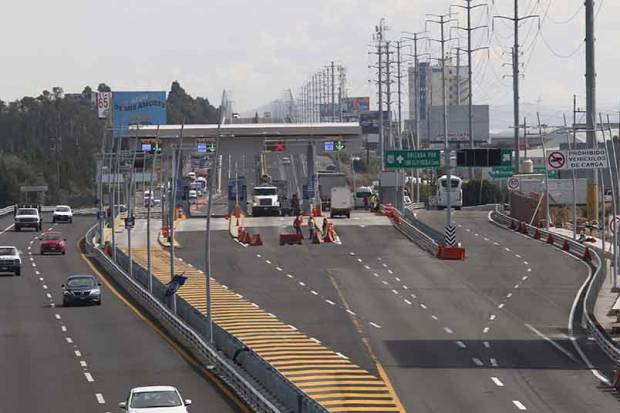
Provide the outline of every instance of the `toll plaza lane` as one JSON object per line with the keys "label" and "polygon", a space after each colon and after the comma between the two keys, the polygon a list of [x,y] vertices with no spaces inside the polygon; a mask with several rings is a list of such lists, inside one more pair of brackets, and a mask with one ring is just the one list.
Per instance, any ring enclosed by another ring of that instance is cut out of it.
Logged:
{"label": "toll plaza lane", "polygon": [[[168,384],[177,386],[185,398],[192,399],[195,411],[239,412],[247,410],[231,401],[207,376],[205,372],[186,361],[179,353],[172,342],[167,341],[146,321],[134,311],[103,282],[101,306],[62,308],[61,285],[69,274],[93,274],[102,279],[84,260],[77,247],[78,241],[94,222],[92,218],[75,217],[73,224],[56,224],[53,229],[62,231],[67,239],[67,255],[52,255],[40,256],[36,232],[6,232],[0,236],[0,244],[15,245],[24,252],[21,277],[0,276],[3,294],[0,304],[0,368],[5,379],[0,387],[1,411],[53,412],[64,411],[112,412],[117,410],[117,403],[125,398],[130,388],[138,386]],[[50,217],[46,215],[44,229],[50,228]]]}
{"label": "toll plaza lane", "polygon": [[[375,361],[384,367],[404,406],[410,411],[505,411],[525,409],[539,411],[610,411],[617,403],[612,396],[599,388],[584,364],[572,352],[570,358],[525,325],[559,341],[560,345],[571,350],[566,335],[568,315],[575,295],[587,274],[584,265],[560,253],[553,267],[546,263],[544,267],[512,252],[508,252],[480,234],[480,255],[463,262],[440,261],[420,250],[391,227],[359,224],[334,220],[343,245],[326,245],[279,246],[277,238],[284,224],[270,228],[258,225],[249,231],[261,233],[265,246],[244,248],[232,242],[226,232],[218,232],[214,246],[214,269],[216,278],[224,277],[231,288],[295,325],[365,367]],[[203,267],[204,234],[185,232],[178,235],[184,248],[177,253],[196,266]],[[342,329],[346,321],[335,324],[332,315],[344,314],[353,327]]]}

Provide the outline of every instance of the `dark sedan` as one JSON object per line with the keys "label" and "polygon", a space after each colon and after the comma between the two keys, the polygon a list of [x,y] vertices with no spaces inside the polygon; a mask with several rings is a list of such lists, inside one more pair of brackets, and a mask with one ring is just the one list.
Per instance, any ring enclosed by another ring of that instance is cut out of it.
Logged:
{"label": "dark sedan", "polygon": [[67,278],[65,284],[62,284],[63,290],[63,306],[69,306],[77,304],[92,304],[101,305],[101,285],[93,275],[72,275]]}

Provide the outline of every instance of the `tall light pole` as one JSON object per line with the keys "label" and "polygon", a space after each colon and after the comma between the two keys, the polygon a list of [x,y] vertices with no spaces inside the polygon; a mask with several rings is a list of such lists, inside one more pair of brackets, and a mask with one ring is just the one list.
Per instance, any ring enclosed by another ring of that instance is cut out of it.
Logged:
{"label": "tall light pole", "polygon": [[[592,148],[597,148],[596,129],[596,72],[595,49],[595,39],[594,35],[595,29],[595,21],[594,0],[585,0],[585,23],[586,31],[585,35],[586,51],[586,116],[587,138],[587,145]],[[598,177],[596,171],[594,170],[589,172],[588,191],[588,210],[590,219],[596,219],[598,214],[598,201],[597,196],[598,188]]]}

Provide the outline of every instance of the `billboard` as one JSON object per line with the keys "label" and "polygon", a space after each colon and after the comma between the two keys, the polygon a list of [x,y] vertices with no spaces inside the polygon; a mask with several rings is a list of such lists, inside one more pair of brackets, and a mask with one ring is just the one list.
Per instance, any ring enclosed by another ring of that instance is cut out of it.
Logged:
{"label": "billboard", "polygon": [[[379,134],[379,111],[367,111],[369,112],[360,113],[359,119],[361,128],[364,135],[373,134]],[[384,128],[389,125],[390,113],[391,112],[385,111],[383,113],[383,120]]]}
{"label": "billboard", "polygon": [[362,113],[368,112],[370,110],[369,97],[349,97],[342,100],[342,105],[343,115],[348,116],[358,116]]}
{"label": "billboard", "polygon": [[97,99],[98,119],[104,119],[108,118],[112,101],[112,92],[97,92]]}
{"label": "billboard", "polygon": [[[466,105],[459,106],[447,106],[448,124],[448,142],[458,144],[467,144],[469,140],[468,123],[469,125],[468,109]],[[421,137],[424,143],[432,144],[444,142],[443,120],[443,106],[431,106],[429,109],[429,117],[428,122],[421,122]],[[474,141],[478,143],[488,143],[490,138],[489,105],[473,105],[472,109],[473,123],[472,122]]]}
{"label": "billboard", "polygon": [[130,125],[157,125],[166,124],[166,91],[147,91],[145,92],[113,92],[112,98],[114,130],[116,134],[123,134]]}

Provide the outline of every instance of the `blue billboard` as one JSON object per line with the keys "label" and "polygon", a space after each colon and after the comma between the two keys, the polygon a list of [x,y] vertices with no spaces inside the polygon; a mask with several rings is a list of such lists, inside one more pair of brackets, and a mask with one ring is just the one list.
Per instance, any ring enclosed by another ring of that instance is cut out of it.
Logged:
{"label": "blue billboard", "polygon": [[161,125],[166,124],[166,91],[157,91],[133,92],[113,92],[112,96],[113,104],[113,121],[115,134],[120,135],[125,134],[129,125]]}

